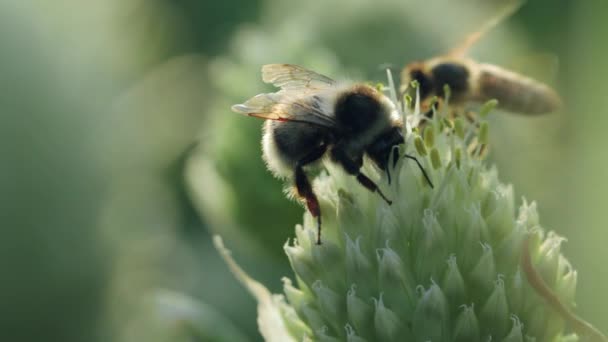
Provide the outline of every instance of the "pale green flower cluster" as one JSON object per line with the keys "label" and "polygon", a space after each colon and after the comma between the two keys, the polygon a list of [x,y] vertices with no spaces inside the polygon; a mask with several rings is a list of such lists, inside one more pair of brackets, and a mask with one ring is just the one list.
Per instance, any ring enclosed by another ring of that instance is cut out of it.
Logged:
{"label": "pale green flower cluster", "polygon": [[[436,113],[432,120],[422,120],[418,109],[404,110],[406,144],[399,151],[417,156],[436,186],[431,188],[414,162],[403,157],[395,162],[392,185],[369,165],[365,172],[373,176],[394,204],[388,205],[377,195],[366,190],[338,167],[328,163],[326,169],[313,183],[320,200],[323,214],[323,245],[316,245],[316,222],[306,213],[303,224],[296,227],[296,237],[284,247],[295,274],[294,281],[284,277],[284,295],[271,295],[259,284],[251,280],[231,261],[231,266],[260,301],[260,329],[266,340],[324,341],[579,341],[577,335],[565,333],[566,325],[563,319],[529,283],[520,261],[524,242],[528,240],[532,264],[562,304],[572,309],[578,275],[559,250],[564,238],[552,232],[546,232],[540,225],[535,203],[523,202],[517,210],[512,188],[499,182],[496,169],[487,167],[483,158],[487,148],[488,125],[484,118],[489,108],[482,108],[476,120],[451,119],[444,113]],[[271,338],[279,332],[283,336],[279,339]]]}

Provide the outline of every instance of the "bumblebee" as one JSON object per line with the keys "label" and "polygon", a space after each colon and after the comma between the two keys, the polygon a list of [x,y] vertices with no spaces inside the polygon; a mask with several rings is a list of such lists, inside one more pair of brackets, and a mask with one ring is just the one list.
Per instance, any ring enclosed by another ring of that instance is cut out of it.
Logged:
{"label": "bumblebee", "polygon": [[[360,184],[370,191],[377,193],[390,205],[391,201],[385,196],[376,183],[361,171],[365,155],[381,170],[386,172],[390,183],[389,157],[395,146],[404,143],[401,120],[394,104],[384,95],[369,85],[347,82],[337,82],[328,77],[293,64],[270,64],[262,66],[262,78],[265,83],[270,83],[279,88],[277,92],[256,95],[242,104],[233,105],[232,110],[238,113],[265,119],[262,142],[263,158],[268,168],[276,177],[292,182],[295,188],[295,195],[304,202],[309,211],[317,221],[317,244],[321,244],[321,212],[318,200],[305,169],[317,163],[324,157],[340,166],[349,174],[355,177]],[[405,153],[404,157],[415,160],[429,183],[432,186],[427,174],[415,157]]]}
{"label": "bumblebee", "polygon": [[407,64],[401,74],[401,85],[400,90],[402,95],[408,92],[408,87],[413,80],[417,81],[419,86],[418,90],[421,102],[428,105],[430,99],[434,96],[445,98],[445,85],[449,86],[450,92],[450,105],[460,107],[468,103],[483,103],[492,99],[498,100],[498,108],[512,112],[530,115],[541,114],[556,111],[561,107],[562,102],[558,94],[550,87],[538,81],[496,65],[481,63],[465,56],[468,50],[489,31],[521,6],[521,2],[514,2],[501,13],[489,21],[479,30],[468,36],[463,43],[446,54],[423,61],[418,61]]}

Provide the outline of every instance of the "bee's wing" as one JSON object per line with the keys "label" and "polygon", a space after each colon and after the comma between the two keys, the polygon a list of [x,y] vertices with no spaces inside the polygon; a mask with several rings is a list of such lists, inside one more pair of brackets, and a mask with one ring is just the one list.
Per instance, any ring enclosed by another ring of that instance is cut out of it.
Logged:
{"label": "bee's wing", "polygon": [[559,59],[557,55],[551,53],[541,52],[535,52],[512,57],[508,65],[502,65],[506,68],[540,81],[547,84],[553,84],[556,80],[559,68]]}
{"label": "bee's wing", "polygon": [[331,128],[335,126],[335,121],[333,117],[324,111],[320,103],[320,98],[316,96],[304,96],[290,92],[281,91],[276,93],[259,94],[243,103],[232,106],[232,110],[238,113],[269,120],[288,121],[308,123]]}
{"label": "bee's wing", "polygon": [[501,11],[491,18],[480,27],[480,29],[470,34],[459,44],[454,48],[447,52],[447,56],[460,58],[464,57],[470,48],[482,38],[482,37],[499,24],[518,10],[526,0],[511,0]]}
{"label": "bee's wing", "polygon": [[269,64],[262,67],[262,78],[265,83],[270,83],[287,91],[304,91],[304,92],[321,90],[335,86],[335,81],[328,77],[296,65],[290,64]]}

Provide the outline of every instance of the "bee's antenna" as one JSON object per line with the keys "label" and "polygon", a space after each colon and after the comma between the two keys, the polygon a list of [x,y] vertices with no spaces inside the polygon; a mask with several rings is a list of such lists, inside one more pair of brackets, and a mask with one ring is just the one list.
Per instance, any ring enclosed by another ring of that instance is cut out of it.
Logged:
{"label": "bee's antenna", "polygon": [[431,188],[434,188],[433,184],[430,179],[425,169],[424,168],[415,156],[404,154],[403,156],[409,159],[410,159],[414,160],[420,169]]}

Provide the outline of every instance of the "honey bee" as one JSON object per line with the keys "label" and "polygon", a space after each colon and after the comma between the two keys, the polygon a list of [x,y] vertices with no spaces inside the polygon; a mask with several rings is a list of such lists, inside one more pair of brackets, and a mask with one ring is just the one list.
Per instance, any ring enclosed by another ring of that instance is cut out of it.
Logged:
{"label": "honey bee", "polygon": [[[358,182],[369,191],[378,193],[390,206],[391,201],[383,194],[378,185],[361,171],[365,155],[380,169],[386,173],[390,184],[389,159],[392,150],[395,161],[398,157],[396,146],[404,143],[401,120],[394,104],[384,95],[374,88],[364,84],[335,81],[328,77],[295,65],[287,64],[269,64],[262,67],[262,80],[281,89],[276,92],[256,95],[242,104],[233,105],[232,110],[238,113],[265,119],[262,142],[263,158],[268,168],[277,178],[289,180],[295,187],[295,195],[304,202],[308,210],[317,221],[317,244],[321,244],[321,209],[305,169],[316,164],[327,154],[329,161],[339,164],[348,174],[355,176]],[[403,157],[415,160],[428,182],[432,186],[430,179],[416,158],[406,153]]]}
{"label": "honey bee", "polygon": [[417,80],[420,100],[428,108],[428,102],[434,96],[445,98],[445,85],[449,86],[451,94],[449,100],[451,105],[458,107],[468,103],[483,103],[492,99],[498,100],[498,108],[511,112],[531,115],[551,112],[560,108],[562,103],[558,94],[547,85],[528,77],[495,65],[482,63],[465,57],[466,52],[482,37],[491,29],[513,13],[521,6],[522,2],[516,1],[490,20],[479,30],[469,35],[464,42],[444,55],[425,60],[410,63],[402,70],[400,91],[402,95],[408,93],[408,86],[413,80]]}

